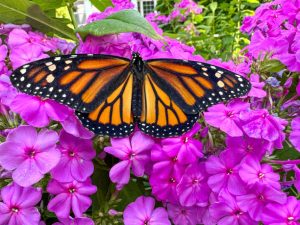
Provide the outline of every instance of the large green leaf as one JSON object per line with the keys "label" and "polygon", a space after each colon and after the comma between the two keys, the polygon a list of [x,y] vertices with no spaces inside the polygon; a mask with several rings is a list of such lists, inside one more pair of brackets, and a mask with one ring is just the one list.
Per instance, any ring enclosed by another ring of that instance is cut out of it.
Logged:
{"label": "large green leaf", "polygon": [[136,10],[124,10],[113,14],[109,16],[102,20],[97,21],[78,28],[76,30],[80,35],[83,39],[90,34],[96,36],[101,36],[110,34],[114,34],[128,32],[134,32],[141,33],[150,37],[154,39],[162,39],[162,37],[158,34],[155,31],[145,18],[140,15]]}
{"label": "large green leaf", "polygon": [[57,21],[57,19],[53,19],[48,17],[41,9],[38,5],[31,2],[27,0],[0,0],[0,21],[6,23],[12,23],[21,24],[25,23],[29,24],[34,28],[45,33],[52,33],[65,38],[76,40],[76,37],[73,30],[66,25]]}
{"label": "large green leaf", "polygon": [[112,6],[112,4],[111,0],[90,0],[93,5],[100,11],[104,11],[107,7]]}

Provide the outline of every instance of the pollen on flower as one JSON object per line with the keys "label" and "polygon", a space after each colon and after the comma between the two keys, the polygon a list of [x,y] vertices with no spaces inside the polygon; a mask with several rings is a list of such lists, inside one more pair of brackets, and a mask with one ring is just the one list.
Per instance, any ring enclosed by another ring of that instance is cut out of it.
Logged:
{"label": "pollen on flower", "polygon": [[19,208],[15,206],[14,205],[11,209],[12,212],[14,213],[18,213],[19,212]]}
{"label": "pollen on flower", "polygon": [[69,187],[69,192],[70,194],[74,194],[76,192],[76,188],[72,187],[70,189]]}
{"label": "pollen on flower", "polygon": [[25,154],[30,158],[34,158],[36,155],[36,150],[33,148],[29,148],[25,150]]}
{"label": "pollen on flower", "polygon": [[227,169],[226,172],[227,175],[231,175],[233,172],[234,171],[230,168],[231,169]]}
{"label": "pollen on flower", "polygon": [[258,173],[258,178],[261,179],[265,176],[265,174],[261,172]]}
{"label": "pollen on flower", "polygon": [[289,216],[287,219],[289,222],[294,221],[294,217],[293,216]]}

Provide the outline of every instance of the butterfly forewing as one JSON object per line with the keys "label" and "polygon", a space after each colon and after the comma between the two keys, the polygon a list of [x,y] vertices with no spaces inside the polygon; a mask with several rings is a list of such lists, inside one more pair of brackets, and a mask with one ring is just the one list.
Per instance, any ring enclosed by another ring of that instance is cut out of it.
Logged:
{"label": "butterfly forewing", "polygon": [[104,55],[65,55],[44,59],[27,64],[14,71],[11,77],[12,82],[20,91],[33,95],[37,95],[46,98],[51,98],[82,112],[89,112],[93,110],[97,107],[99,102],[103,102],[108,96],[114,90],[125,80],[130,68],[130,61],[127,59]]}
{"label": "butterfly forewing", "polygon": [[192,61],[186,61],[174,59],[159,59],[157,60],[151,60],[147,61],[146,65],[149,70],[152,77],[158,85],[162,89],[171,96],[172,100],[181,107],[186,114],[194,114],[203,111],[213,104],[245,95],[250,89],[250,83],[244,78],[225,69],[204,63]]}
{"label": "butterfly forewing", "polygon": [[90,113],[86,113],[76,112],[77,117],[81,120],[82,124],[94,132],[98,134],[104,134],[108,135],[112,137],[121,137],[129,135],[134,129],[132,110],[131,112],[132,101],[133,79],[133,75],[130,71],[127,75],[125,80],[119,85],[115,89],[111,94]]}

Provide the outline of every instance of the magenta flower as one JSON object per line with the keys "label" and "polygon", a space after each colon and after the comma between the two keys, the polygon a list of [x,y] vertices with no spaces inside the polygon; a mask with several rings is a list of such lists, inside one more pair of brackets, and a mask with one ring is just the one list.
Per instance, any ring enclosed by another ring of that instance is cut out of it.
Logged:
{"label": "magenta flower", "polygon": [[125,208],[123,216],[124,220],[124,225],[143,225],[147,224],[156,225],[171,225],[170,220],[169,222],[167,211],[163,208],[161,207],[154,209],[155,205],[155,201],[153,198],[149,197],[140,196],[135,200],[136,201],[131,203]]}
{"label": "magenta flower", "polygon": [[290,134],[289,139],[296,149],[300,152],[300,117],[299,117],[292,119],[291,126],[292,130]]}
{"label": "magenta flower", "polygon": [[195,139],[193,139],[193,136],[199,131],[201,127],[197,122],[191,130],[180,137],[170,138],[166,138],[161,140],[161,145],[163,150],[169,155],[175,157],[174,153],[176,153],[177,157],[179,163],[183,164],[187,164],[192,163],[196,161],[200,158],[203,157],[202,148],[203,147],[201,142]]}
{"label": "magenta flower", "polygon": [[18,94],[12,102],[10,106],[12,111],[20,114],[21,118],[27,122],[30,125],[37,127],[43,127],[48,125],[51,119],[57,121],[63,121],[68,117],[71,112],[69,108],[50,99],[43,99],[39,97],[27,95],[28,94]]}
{"label": "magenta flower", "polygon": [[62,130],[60,134],[60,143],[58,147],[61,152],[61,157],[60,161],[57,165],[51,172],[52,177],[57,180],[61,182],[70,182],[74,180],[81,181],[81,182],[85,181],[88,177],[92,175],[94,168],[92,161],[96,154],[93,148],[91,140],[83,139],[78,138],[71,135]]}
{"label": "magenta flower", "polygon": [[295,198],[294,196],[291,196],[287,198],[287,202],[284,204],[275,203],[271,203],[267,205],[262,216],[262,222],[267,225],[299,225],[300,215],[300,201]]}
{"label": "magenta flower", "polygon": [[219,157],[215,156],[210,156],[205,164],[208,175],[209,173],[208,184],[209,186],[214,192],[219,193],[221,190],[226,189],[231,193],[235,195],[243,194],[246,192],[244,183],[238,173],[242,156],[236,152],[229,150],[227,150],[220,153]]}
{"label": "magenta flower", "polygon": [[6,106],[9,106],[14,99],[17,94],[18,94],[17,90],[13,87],[10,81],[8,76],[3,74],[4,75],[0,75],[0,103]]}
{"label": "magenta flower", "polygon": [[197,211],[197,207],[184,207],[180,205],[168,204],[167,207],[169,216],[174,224],[177,225],[194,225],[198,224]]}
{"label": "magenta flower", "polygon": [[242,210],[238,205],[235,198],[227,192],[225,191],[221,193],[220,197],[218,198],[221,200],[211,205],[209,210],[211,215],[217,222],[217,224],[222,225],[257,225],[257,222],[256,222],[250,218],[249,214],[245,211]]}
{"label": "magenta flower", "polygon": [[248,96],[251,97],[264,98],[266,95],[266,91],[263,90],[263,88],[265,85],[265,83],[259,81],[260,76],[257,74],[251,74],[250,77],[250,81],[252,86],[250,92],[249,90]]}
{"label": "magenta flower", "polygon": [[248,185],[253,186],[256,182],[261,183],[272,187],[278,190],[280,190],[280,186],[279,181],[280,177],[279,174],[273,172],[273,170],[271,166],[267,164],[260,164],[258,160],[250,156],[248,156],[243,162],[240,167],[239,174],[243,181],[247,183]]}
{"label": "magenta flower", "polygon": [[211,191],[207,184],[207,178],[208,176],[206,172],[204,163],[194,163],[189,166],[186,170],[179,183],[177,187],[177,193],[179,197],[179,200],[182,206],[187,206],[187,207],[196,205],[207,205],[209,196]]}
{"label": "magenta flower", "polygon": [[14,181],[18,184],[25,187],[29,186],[37,182],[47,173],[56,166],[60,158],[60,151],[55,147],[59,137],[55,131],[45,129],[37,133],[36,129],[30,126],[20,126],[9,133],[5,142],[0,145],[0,164],[7,170],[13,170],[12,176]]}
{"label": "magenta flower", "polygon": [[150,151],[154,143],[154,141],[148,136],[137,130],[131,137],[119,138],[112,138],[111,141],[112,147],[105,147],[104,151],[108,153],[113,155],[122,161],[112,167],[110,171],[110,179],[115,183],[117,183],[118,189],[121,189],[124,185],[128,183],[130,178],[130,171],[131,167],[134,175],[140,177],[144,175],[145,169],[147,164],[150,160]]}
{"label": "magenta flower", "polygon": [[92,184],[90,179],[85,180],[87,181],[81,182],[75,181],[67,183],[61,183],[53,179],[48,183],[47,190],[51,194],[55,195],[55,197],[51,199],[48,205],[48,210],[55,213],[59,218],[68,218],[70,214],[71,209],[76,217],[81,217],[83,213],[91,206],[92,202],[89,196],[93,194],[97,191],[97,187]]}
{"label": "magenta flower", "polygon": [[65,120],[61,121],[60,122],[64,130],[68,133],[73,135],[74,136],[79,137],[85,139],[90,139],[94,136],[93,132],[90,131],[82,125],[82,124],[79,120],[74,114],[75,113],[70,113]]}
{"label": "magenta flower", "polygon": [[94,225],[94,223],[92,219],[85,217],[75,218],[70,217],[66,218],[59,218],[59,222],[54,223],[53,225]]}
{"label": "magenta flower", "polygon": [[259,160],[261,160],[265,154],[269,146],[268,142],[265,140],[261,139],[257,139],[251,138],[246,135],[245,135],[241,137],[232,137],[228,136],[226,137],[226,141],[227,149],[230,149],[230,151],[237,152],[240,154],[244,157],[248,155],[250,155],[255,158]]}
{"label": "magenta flower", "polygon": [[242,130],[239,125],[240,121],[239,116],[240,112],[249,109],[249,103],[242,102],[238,100],[233,100],[235,101],[231,101],[226,107],[224,104],[219,104],[212,106],[208,108],[208,112],[204,112],[204,117],[206,121],[208,124],[218,128],[226,133],[231,136],[234,137],[242,136],[243,134]]}
{"label": "magenta flower", "polygon": [[245,133],[250,137],[260,139],[264,139],[268,141],[273,142],[274,147],[278,148],[282,148],[282,143],[285,138],[285,135],[283,131],[287,123],[288,122],[280,118],[270,115],[268,111],[264,109],[260,109],[262,110],[256,110],[249,112],[245,112],[241,113],[240,118],[244,121],[244,125],[242,127]]}
{"label": "magenta flower", "polygon": [[260,221],[265,207],[268,203],[275,202],[280,204],[284,204],[286,202],[287,198],[285,193],[277,190],[267,185],[264,185],[260,183],[256,183],[250,190],[246,195],[236,196],[238,206],[245,212],[248,212],[250,216],[253,220]]}
{"label": "magenta flower", "polygon": [[25,188],[13,183],[1,189],[1,197],[3,202],[0,202],[0,225],[38,225],[40,221],[40,214],[37,208],[33,207],[41,200],[42,194],[42,190],[39,188],[27,187]]}
{"label": "magenta flower", "polygon": [[12,63],[13,69],[16,69],[21,66],[30,62],[49,57],[48,55],[43,53],[40,47],[35,45],[30,48],[18,47],[20,48],[14,48],[12,49],[9,57]]}

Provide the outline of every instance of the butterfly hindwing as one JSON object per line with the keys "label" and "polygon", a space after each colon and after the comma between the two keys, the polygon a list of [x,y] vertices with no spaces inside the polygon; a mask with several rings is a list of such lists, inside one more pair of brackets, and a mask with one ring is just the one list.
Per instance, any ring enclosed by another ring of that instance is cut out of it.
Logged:
{"label": "butterfly hindwing", "polygon": [[116,87],[124,81],[130,69],[130,62],[128,59],[105,55],[92,55],[80,54],[78,55],[67,55],[47,58],[30,63],[19,68],[11,75],[11,81],[19,90],[26,93],[56,100],[77,110],[83,112],[90,112],[96,107],[99,102],[103,102]]}
{"label": "butterfly hindwing", "polygon": [[121,137],[129,135],[133,130],[134,128],[132,110],[131,112],[132,101],[133,79],[133,75],[130,71],[127,75],[125,80],[101,103],[90,113],[86,113],[76,112],[77,117],[81,120],[82,124],[89,129],[98,134],[105,134],[111,137]]}
{"label": "butterfly hindwing", "polygon": [[199,62],[173,59],[155,59],[146,61],[146,66],[152,77],[158,85],[161,88],[175,101],[182,110],[188,114],[194,114],[205,110],[210,106],[219,102],[226,101],[233,98],[243,96],[250,90],[250,84],[246,79],[239,75],[225,69],[208,64]]}
{"label": "butterfly hindwing", "polygon": [[144,132],[152,136],[159,137],[164,137],[177,136],[182,134],[189,130],[197,120],[199,116],[198,113],[194,114],[186,114],[172,99],[172,97],[161,88],[158,85],[153,79],[153,78],[148,72],[144,78],[144,83],[142,89],[142,112],[141,116],[139,120],[138,127]]}

